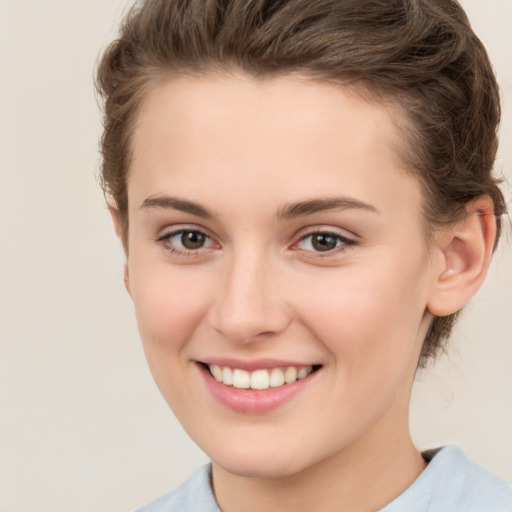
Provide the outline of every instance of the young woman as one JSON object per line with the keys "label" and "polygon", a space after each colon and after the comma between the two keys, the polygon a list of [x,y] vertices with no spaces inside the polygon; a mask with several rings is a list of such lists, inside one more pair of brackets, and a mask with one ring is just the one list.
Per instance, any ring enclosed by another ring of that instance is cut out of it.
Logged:
{"label": "young woman", "polygon": [[491,173],[497,147],[496,130],[500,112],[497,86],[485,50],[472,31],[461,7],[453,0],[273,0],[148,0],[137,5],[127,16],[118,39],[106,50],[98,70],[98,86],[105,100],[103,183],[116,229],[126,249],[125,285],[133,300],[147,360],[160,391],[188,433],[212,460],[175,491],[140,510],[148,511],[311,511],[512,511],[511,486],[468,461],[455,445],[420,453],[413,444],[408,427],[409,400],[416,369],[435,356],[448,336],[456,315],[482,285],[498,237],[505,201]]}

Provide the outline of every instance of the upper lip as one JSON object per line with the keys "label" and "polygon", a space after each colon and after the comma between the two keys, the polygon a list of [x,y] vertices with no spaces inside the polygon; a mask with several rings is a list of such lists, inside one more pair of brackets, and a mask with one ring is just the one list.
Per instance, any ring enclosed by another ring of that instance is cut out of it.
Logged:
{"label": "upper lip", "polygon": [[244,360],[232,358],[214,357],[203,360],[197,361],[203,364],[223,366],[250,371],[254,371],[260,369],[285,368],[290,367],[296,367],[298,368],[310,366],[319,366],[321,365],[309,362],[304,362],[285,360],[264,358],[249,360]]}

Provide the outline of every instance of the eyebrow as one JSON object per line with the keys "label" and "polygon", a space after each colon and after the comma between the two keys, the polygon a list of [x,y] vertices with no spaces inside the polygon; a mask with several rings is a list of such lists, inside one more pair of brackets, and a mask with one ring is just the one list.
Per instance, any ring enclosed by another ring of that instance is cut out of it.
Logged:
{"label": "eyebrow", "polygon": [[150,196],[144,200],[140,208],[143,209],[158,208],[178,210],[187,213],[203,218],[212,218],[213,216],[212,212],[199,204],[191,201],[169,196]]}
{"label": "eyebrow", "polygon": [[[375,213],[380,213],[374,206],[356,199],[347,197],[332,197],[330,198],[319,198],[286,204],[279,208],[277,215],[278,220],[286,220],[305,216],[328,210],[339,209],[357,209],[369,211]],[[140,208],[145,209],[155,208],[172,209],[191,214],[201,218],[209,219],[215,216],[210,210],[195,202],[170,196],[150,196],[144,200]]]}
{"label": "eyebrow", "polygon": [[364,210],[375,213],[379,213],[376,207],[353,198],[345,197],[333,197],[329,198],[323,198],[313,199],[285,205],[278,210],[278,218],[282,220],[295,218],[310,215],[327,210],[340,209],[357,209]]}

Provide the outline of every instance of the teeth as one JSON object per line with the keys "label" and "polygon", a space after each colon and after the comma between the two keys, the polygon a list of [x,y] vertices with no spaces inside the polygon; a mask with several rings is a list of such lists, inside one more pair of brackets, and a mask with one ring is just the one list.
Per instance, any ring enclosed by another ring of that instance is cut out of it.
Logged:
{"label": "teeth", "polygon": [[264,390],[270,388],[279,387],[286,384],[290,384],[306,377],[314,370],[312,366],[301,367],[274,368],[270,370],[265,369],[261,369],[250,372],[240,369],[233,369],[226,366],[222,367],[218,365],[209,365],[210,372],[217,381],[229,386],[240,389],[245,389]]}
{"label": "teeth", "polygon": [[268,389],[270,382],[269,374],[267,370],[258,370],[251,373],[251,389],[261,390]]}
{"label": "teeth", "polygon": [[222,374],[223,372],[221,367],[217,365],[211,365],[210,368],[210,370],[215,379],[219,382],[223,382]]}
{"label": "teeth", "polygon": [[234,369],[233,374],[233,387],[240,389],[250,389],[251,378],[250,373],[244,370],[238,369]]}
{"label": "teeth", "polygon": [[227,367],[223,367],[222,372],[222,378],[221,382],[222,382],[227,385],[233,385],[233,371],[231,368]]}
{"label": "teeth", "polygon": [[297,379],[299,380],[305,378],[312,370],[312,366],[307,366],[309,367],[304,367],[299,369],[297,373]]}
{"label": "teeth", "polygon": [[284,373],[284,379],[287,384],[291,384],[297,380],[297,369],[294,367],[288,367]]}
{"label": "teeth", "polygon": [[270,374],[270,387],[277,387],[281,386],[285,383],[283,371],[279,368],[273,368]]}

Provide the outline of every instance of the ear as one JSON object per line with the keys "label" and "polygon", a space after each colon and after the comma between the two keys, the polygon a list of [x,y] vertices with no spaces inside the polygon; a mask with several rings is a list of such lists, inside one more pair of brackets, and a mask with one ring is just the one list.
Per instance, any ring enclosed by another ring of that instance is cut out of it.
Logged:
{"label": "ear", "polygon": [[491,260],[496,234],[496,219],[494,214],[493,201],[489,196],[482,196],[466,204],[466,215],[462,220],[440,232],[436,243],[440,261],[427,306],[429,312],[437,316],[446,316],[461,310],[477,292],[483,283]]}
{"label": "ear", "polygon": [[108,201],[107,204],[108,209],[112,219],[115,233],[118,238],[121,238],[121,227],[120,216],[119,211],[116,204],[112,201]]}
{"label": "ear", "polygon": [[128,263],[129,262],[125,261],[124,268],[124,281],[125,287],[129,295],[131,296],[130,280],[129,275],[129,270]]}
{"label": "ear", "polygon": [[[122,230],[119,211],[116,204],[113,202],[108,202],[107,204],[113,223],[115,233],[118,238],[122,239]],[[124,266],[124,280],[125,288],[131,296],[130,286],[129,273],[128,263],[129,262],[125,261]]]}

